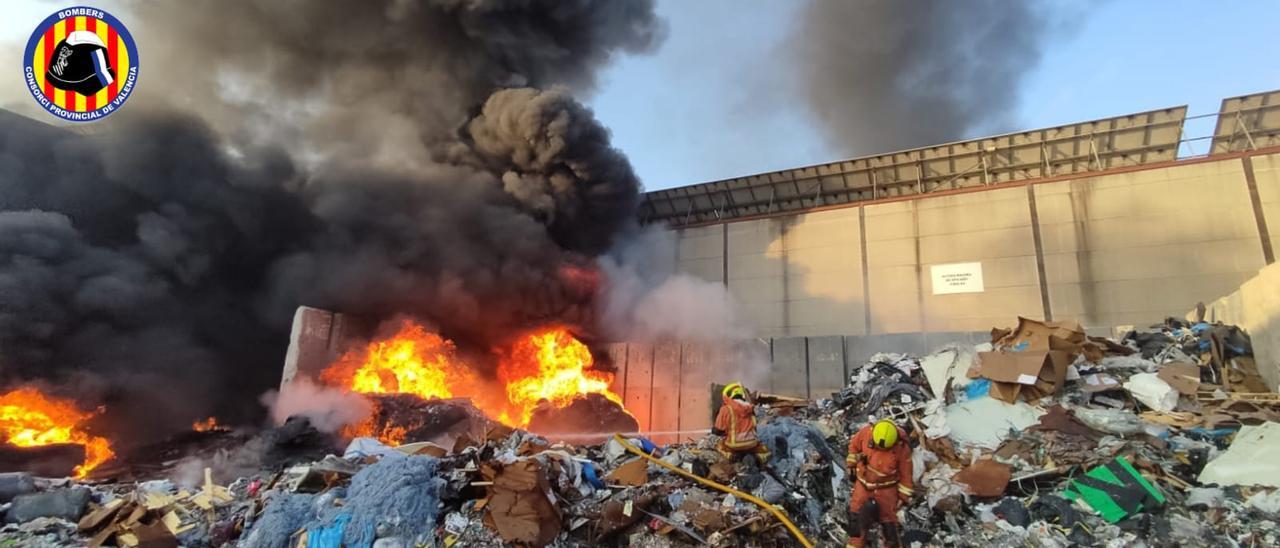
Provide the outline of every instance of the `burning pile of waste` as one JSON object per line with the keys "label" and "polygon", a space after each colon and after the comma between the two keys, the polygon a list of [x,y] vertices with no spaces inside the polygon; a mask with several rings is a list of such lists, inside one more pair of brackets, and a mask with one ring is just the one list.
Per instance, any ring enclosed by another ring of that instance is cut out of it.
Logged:
{"label": "burning pile of waste", "polygon": [[[400,444],[413,430],[442,432],[457,424],[471,421],[478,414],[466,411],[466,406],[478,411],[481,416],[511,427],[524,428],[543,434],[567,433],[607,435],[614,432],[637,432],[639,423],[624,409],[621,398],[611,390],[614,374],[596,367],[592,352],[565,328],[556,327],[530,331],[505,347],[493,349],[490,355],[497,360],[496,374],[489,379],[459,354],[454,344],[415,322],[404,319],[392,335],[350,350],[318,376],[323,383],[368,396],[376,408],[369,418],[346,429],[347,437],[374,437],[388,444]],[[412,413],[404,410],[417,406],[430,412]]]}
{"label": "burning pile of waste", "polygon": [[[257,434],[205,428],[186,435],[207,447],[200,458],[161,455],[163,448],[151,449],[158,462],[150,480],[101,466],[96,481],[49,480],[24,474],[0,474],[0,498],[10,502],[0,539],[22,543],[221,546],[366,546],[377,543],[461,546],[595,546],[599,545],[692,546],[843,545],[855,527],[848,505],[858,463],[848,453],[853,435],[887,418],[900,427],[911,476],[894,480],[905,504],[892,513],[901,527],[864,527],[870,537],[926,546],[1013,544],[1042,546],[1151,544],[1274,545],[1280,512],[1280,474],[1274,459],[1259,458],[1279,450],[1280,396],[1257,386],[1248,338],[1231,326],[1173,321],[1114,339],[1087,336],[1076,325],[1020,319],[1015,329],[995,330],[991,344],[947,346],[927,356],[881,353],[854,370],[845,389],[818,402],[718,386],[708,387],[750,414],[719,410],[715,433],[659,447],[640,434],[614,436],[593,445],[561,443],[492,419],[466,399],[379,393],[424,426],[398,431],[395,443],[319,432],[303,418]],[[279,457],[233,473],[228,465],[239,446]],[[734,457],[724,443],[741,438],[740,419],[758,423],[749,431],[758,442]]]}
{"label": "burning pile of waste", "polygon": [[0,447],[0,466],[5,468],[39,470],[54,476],[69,466],[76,477],[83,477],[114,455],[109,441],[105,438],[88,433],[87,424],[94,414],[81,411],[74,402],[53,397],[42,392],[38,388],[28,386],[13,390],[0,396],[0,435],[4,445]]}

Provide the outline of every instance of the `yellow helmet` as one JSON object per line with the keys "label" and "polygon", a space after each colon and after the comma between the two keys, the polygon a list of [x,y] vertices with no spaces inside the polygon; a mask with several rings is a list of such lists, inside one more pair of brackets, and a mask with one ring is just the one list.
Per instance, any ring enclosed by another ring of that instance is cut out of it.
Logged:
{"label": "yellow helmet", "polygon": [[727,398],[741,398],[745,399],[746,393],[744,388],[741,383],[734,382],[727,385],[722,389],[722,395]]}
{"label": "yellow helmet", "polygon": [[882,449],[887,449],[892,447],[898,442],[898,428],[892,421],[886,420],[881,420],[874,425],[872,433],[872,441],[874,445]]}

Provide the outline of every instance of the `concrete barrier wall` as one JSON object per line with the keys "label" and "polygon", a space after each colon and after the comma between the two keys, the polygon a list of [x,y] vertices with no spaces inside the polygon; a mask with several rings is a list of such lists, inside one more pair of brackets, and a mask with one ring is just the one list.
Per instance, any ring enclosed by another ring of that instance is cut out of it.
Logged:
{"label": "concrete barrier wall", "polygon": [[[679,438],[697,437],[697,430],[710,428],[712,401],[711,385],[742,381],[752,390],[779,395],[817,399],[829,397],[847,385],[850,373],[879,352],[902,353],[923,356],[947,344],[976,344],[990,341],[990,332],[985,330],[970,332],[948,332],[844,336],[785,337],[728,343],[668,342],[655,344],[615,343],[605,348],[616,370],[613,390],[621,396],[627,408],[637,419],[643,431],[654,433],[655,442],[669,443]],[[1011,328],[1011,320],[998,323]]]}
{"label": "concrete barrier wall", "polygon": [[[1206,305],[1205,319],[1212,322],[1216,321],[1237,325],[1250,335],[1256,363],[1260,374],[1272,390],[1280,389],[1280,264],[1272,264],[1260,270],[1257,275],[1240,285],[1238,289],[1223,297]],[[1187,318],[1194,319],[1194,310]]]}
{"label": "concrete barrier wall", "polygon": [[1180,316],[1189,306],[1230,292],[1265,263],[1241,160],[1233,159],[1035,185],[1050,301],[1055,319],[1077,321],[1085,325],[1149,324],[1167,316]]}
{"label": "concrete barrier wall", "polygon": [[[1275,258],[1269,246],[1280,237],[1280,153],[1179,162],[1072,179],[1049,180],[972,192],[926,197],[681,229],[678,262],[681,271],[726,284],[759,336],[772,337],[984,331],[1017,315],[1077,321],[1086,327],[1152,323],[1168,316],[1180,316],[1189,306],[1227,294]],[[933,294],[931,268],[937,264],[981,262],[985,289],[982,293]]]}

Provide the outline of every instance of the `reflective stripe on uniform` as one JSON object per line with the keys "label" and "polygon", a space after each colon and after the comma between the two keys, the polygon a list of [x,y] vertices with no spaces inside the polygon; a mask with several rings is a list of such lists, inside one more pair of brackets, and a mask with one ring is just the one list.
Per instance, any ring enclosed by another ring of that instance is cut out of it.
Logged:
{"label": "reflective stripe on uniform", "polygon": [[857,477],[858,481],[870,490],[877,490],[889,488],[898,485],[896,481],[889,481],[878,483],[873,483],[867,482],[863,477]]}
{"label": "reflective stripe on uniform", "polygon": [[752,429],[749,437],[745,436],[740,439],[738,430],[736,409],[731,408],[729,415],[730,427],[724,441],[726,445],[731,448],[745,448],[754,446],[758,441],[755,436],[755,431]]}

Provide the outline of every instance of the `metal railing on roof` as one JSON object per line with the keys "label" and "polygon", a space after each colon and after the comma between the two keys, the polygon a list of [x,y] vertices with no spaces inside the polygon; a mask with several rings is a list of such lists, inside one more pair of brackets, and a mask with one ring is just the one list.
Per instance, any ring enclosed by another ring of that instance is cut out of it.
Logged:
{"label": "metal railing on roof", "polygon": [[[639,214],[645,224],[660,222],[676,226],[714,222],[748,216],[799,213],[816,207],[990,185],[998,183],[1091,172],[1280,145],[1280,90],[1225,99],[1218,113],[1187,117],[1186,105],[1049,128],[1038,129],[718,181],[645,193]],[[1217,125],[1212,135],[1187,138],[1183,136],[1185,121],[1217,116]],[[1210,141],[1205,154],[1194,153],[1199,141]]]}

